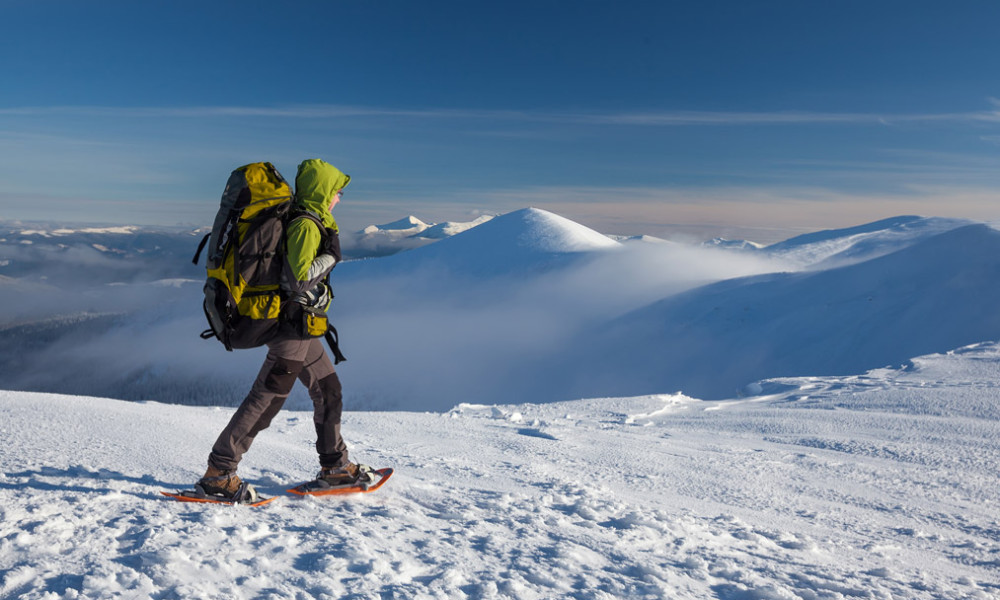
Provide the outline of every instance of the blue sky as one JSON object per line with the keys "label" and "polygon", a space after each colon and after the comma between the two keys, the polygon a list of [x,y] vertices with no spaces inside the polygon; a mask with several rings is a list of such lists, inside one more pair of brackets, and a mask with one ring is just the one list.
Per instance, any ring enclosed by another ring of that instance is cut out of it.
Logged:
{"label": "blue sky", "polygon": [[350,230],[412,214],[429,221],[458,220],[530,206],[549,209],[609,233],[667,234],[678,229],[735,230],[761,239],[791,230],[849,225],[903,213],[997,219],[1000,190],[1000,35],[1000,4],[993,2],[781,2],[439,1],[153,2],[7,0],[0,51],[0,219],[182,224],[209,224],[229,170],[247,162],[270,159],[291,179],[300,159],[322,156],[354,177],[337,217]]}

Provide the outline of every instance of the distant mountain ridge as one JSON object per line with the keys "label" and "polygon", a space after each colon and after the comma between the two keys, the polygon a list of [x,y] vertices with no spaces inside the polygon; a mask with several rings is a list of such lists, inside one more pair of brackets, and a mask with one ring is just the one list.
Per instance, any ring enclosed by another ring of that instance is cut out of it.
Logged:
{"label": "distant mountain ridge", "polygon": [[76,283],[99,283],[147,281],[168,277],[188,277],[204,275],[200,269],[190,263],[199,239],[205,230],[132,226],[90,227],[40,226],[36,224],[27,227],[11,223],[0,223],[0,275],[35,280],[50,279]]}
{"label": "distant mountain ridge", "polygon": [[[165,277],[201,277],[203,267],[193,267],[191,260],[200,239],[210,228],[173,228],[129,225],[97,227],[89,226],[68,227],[56,224],[22,224],[14,222],[0,222],[0,276],[32,278],[41,273],[73,279],[80,270],[90,264],[101,263],[105,265],[104,270],[88,273],[95,283],[121,281],[147,281]],[[342,246],[346,258],[369,258],[389,255],[430,244],[475,227],[492,219],[492,215],[485,215],[468,222],[448,222],[428,224],[412,216],[384,225],[372,225],[353,233],[341,232]],[[51,273],[52,267],[61,273]]]}
{"label": "distant mountain ridge", "polygon": [[773,256],[794,260],[814,268],[822,268],[874,258],[888,254],[945,232],[975,223],[971,220],[907,215],[882,220],[850,228],[827,230],[802,235],[765,247],[764,251]]}
{"label": "distant mountain ridge", "polygon": [[445,222],[431,225],[411,215],[402,219],[382,225],[370,225],[357,232],[349,233],[341,233],[342,245],[346,256],[350,258],[367,258],[387,256],[403,251],[418,248],[458,234],[492,220],[493,215],[484,215],[468,222]]}
{"label": "distant mountain ridge", "polygon": [[[331,312],[347,356],[345,399],[349,408],[432,410],[467,401],[491,402],[512,396],[528,401],[680,391],[709,398],[730,396],[757,379],[804,374],[848,374],[1000,336],[991,302],[1000,291],[1000,243],[993,228],[958,220],[903,216],[857,227],[800,236],[761,250],[626,238],[622,243],[554,213],[531,207],[493,218],[437,241],[392,256],[344,262],[333,273],[335,300]],[[205,325],[201,309],[204,268],[190,264],[197,232],[55,227],[0,232],[0,379],[8,388],[199,404],[232,404],[241,400],[248,373],[259,369],[259,351],[221,353],[217,344],[198,338]],[[416,217],[377,227],[378,231],[432,230]],[[308,406],[308,397],[293,394],[289,405]]]}
{"label": "distant mountain ridge", "polygon": [[[605,367],[627,384],[616,386],[616,393],[639,394],[656,389],[681,389],[696,396],[711,399],[731,397],[763,372],[785,375],[847,375],[887,365],[898,365],[914,356],[944,351],[982,341],[1000,339],[1000,311],[995,310],[995,298],[1000,296],[1000,232],[980,223],[952,229],[923,239],[918,233],[910,246],[872,259],[835,268],[771,274],[723,281],[656,302],[612,322],[598,332],[589,332],[587,340],[608,352]],[[600,394],[606,383],[599,377],[583,377],[580,386]]]}
{"label": "distant mountain ridge", "polygon": [[730,240],[719,238],[704,242],[703,245],[751,252],[759,251],[770,256],[790,261],[803,267],[826,268],[878,257],[903,248],[919,241],[947,231],[974,223],[970,220],[949,218],[903,215],[848,228],[825,230],[804,234],[767,246],[744,240]]}

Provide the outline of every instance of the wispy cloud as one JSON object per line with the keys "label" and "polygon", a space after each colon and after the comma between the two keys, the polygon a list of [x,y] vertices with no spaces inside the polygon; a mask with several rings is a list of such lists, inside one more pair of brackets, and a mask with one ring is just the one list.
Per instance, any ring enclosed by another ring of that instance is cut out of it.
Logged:
{"label": "wispy cloud", "polygon": [[[412,211],[432,220],[466,220],[469,211],[504,212],[530,205],[548,208],[610,232],[652,232],[655,224],[684,223],[821,226],[852,223],[902,213],[943,214],[981,218],[995,208],[995,190],[1000,183],[989,144],[999,143],[1000,100],[990,98],[982,111],[909,114],[790,111],[739,112],[713,111],[588,111],[412,109],[332,105],[138,107],[90,106],[0,107],[0,153],[9,158],[0,169],[0,212],[26,219],[49,202],[22,202],[24,194],[41,193],[66,200],[64,211],[90,210],[98,221],[149,223],[152,206],[159,222],[207,219],[185,202],[216,195],[217,177],[236,165],[266,157],[288,173],[303,156],[327,156],[347,164],[366,185],[357,189],[359,202],[341,207],[346,221],[362,225],[393,220]],[[870,136],[855,136],[845,145],[840,127],[878,128],[901,123],[927,123],[924,139],[915,141],[911,127],[895,129],[910,137],[881,136],[878,141],[899,148],[871,148]],[[688,154],[686,145],[697,135],[663,135],[667,128],[701,128],[695,134],[724,127],[769,128],[719,136],[709,135]],[[973,145],[940,144],[937,134],[950,134],[961,125],[976,132],[960,139]],[[575,186],[587,170],[602,174],[600,181],[624,187]],[[784,128],[816,128],[790,142],[783,138]],[[770,143],[769,133],[788,146],[757,152]],[[106,205],[105,200],[136,202],[133,208]],[[952,154],[934,149],[959,147],[966,151]],[[515,171],[520,189],[508,189]],[[617,144],[604,143],[611,127]],[[916,194],[916,184],[936,191]],[[268,127],[245,127],[258,119]],[[828,145],[823,135],[837,133]]]}
{"label": "wispy cloud", "polygon": [[1000,101],[990,98],[993,110],[933,113],[871,113],[792,111],[733,112],[723,111],[640,111],[586,112],[513,110],[439,109],[403,109],[341,105],[230,106],[150,107],[74,106],[25,107],[0,108],[0,116],[76,116],[122,118],[176,118],[187,119],[249,117],[285,119],[395,118],[412,119],[474,120],[563,124],[671,127],[684,126],[754,126],[761,125],[834,124],[885,125],[920,122],[971,122],[1000,123]]}
{"label": "wispy cloud", "polygon": [[0,116],[76,116],[126,118],[184,118],[188,119],[242,117],[255,117],[301,119],[331,119],[353,117],[381,117],[475,119],[530,119],[528,113],[513,111],[466,110],[448,109],[421,109],[417,110],[337,105],[288,105],[284,106],[203,106],[175,107],[124,107],[102,106],[52,106],[0,108]]}
{"label": "wispy cloud", "polygon": [[802,111],[746,112],[669,111],[665,112],[647,112],[581,115],[564,117],[570,120],[594,124],[656,126],[738,125],[845,124],[890,125],[896,123],[957,121],[980,122],[1000,122],[1000,111],[985,111],[958,113],[928,113],[918,114],[896,113],[839,113]]}

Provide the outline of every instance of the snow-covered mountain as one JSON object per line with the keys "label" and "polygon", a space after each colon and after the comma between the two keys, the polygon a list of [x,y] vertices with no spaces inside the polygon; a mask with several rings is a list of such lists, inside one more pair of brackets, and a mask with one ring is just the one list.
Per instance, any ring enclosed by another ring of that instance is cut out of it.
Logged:
{"label": "snow-covered mountain", "polygon": [[349,258],[365,258],[387,256],[403,251],[421,247],[458,234],[489,221],[494,216],[484,215],[468,222],[446,222],[435,224],[428,224],[411,215],[403,219],[382,225],[372,225],[352,234],[341,233],[345,256]]}
{"label": "snow-covered mountain", "polygon": [[766,247],[761,244],[746,240],[733,240],[717,237],[702,243],[703,246],[721,248],[744,251],[756,251]]}
{"label": "snow-covered mountain", "polygon": [[821,231],[802,235],[765,247],[764,251],[773,256],[789,260],[814,269],[829,268],[876,258],[904,248],[921,241],[957,228],[972,224],[970,220],[912,216],[900,216],[850,228]]}
{"label": "snow-covered mountain", "polygon": [[463,235],[452,236],[437,243],[382,260],[376,265],[362,265],[368,273],[397,272],[413,272],[430,269],[440,270],[450,274],[473,275],[490,278],[510,274],[520,275],[554,268],[590,254],[619,248],[619,243],[591,229],[548,211],[528,207],[489,220]]}
{"label": "snow-covered mountain", "polygon": [[621,380],[608,386],[616,391],[636,394],[662,389],[679,389],[702,398],[728,398],[758,375],[846,375],[885,365],[898,365],[915,355],[943,351],[979,341],[1000,339],[1000,311],[995,311],[995,298],[1000,296],[1000,232],[983,225],[968,225],[930,237],[922,235],[908,247],[874,259],[832,269],[770,274],[721,282],[660,301],[622,317],[599,332],[589,331],[586,338],[606,353],[601,372],[578,381],[577,393],[587,390],[602,393],[608,384],[603,375],[605,370]]}
{"label": "snow-covered mountain", "polygon": [[702,243],[704,245],[746,251],[757,251],[789,262],[799,268],[823,269],[855,263],[885,255],[941,233],[974,223],[964,219],[911,216],[899,216],[854,227],[813,232],[801,235],[767,246],[750,241],[716,238]]}
{"label": "snow-covered mountain", "polygon": [[[498,217],[427,246],[383,258],[345,262],[334,271],[335,301],[331,313],[349,360],[341,368],[348,408],[443,410],[474,397],[480,402],[549,401],[679,390],[705,398],[730,397],[758,379],[776,376],[850,374],[1000,336],[991,304],[1000,263],[995,230],[948,220],[903,217],[856,228],[796,238],[776,248],[751,251],[684,243],[619,242],[548,211],[528,208]],[[187,403],[232,405],[240,400],[261,359],[262,350],[224,353],[217,343],[197,338],[205,326],[201,309],[201,267],[193,275],[132,283],[82,285],[89,270],[79,262],[73,275],[0,280],[6,318],[0,326],[0,380],[5,388]],[[309,399],[297,390],[288,405],[308,407]]]}
{"label": "snow-covered mountain", "polygon": [[[166,499],[158,492],[189,487],[202,472],[206,453],[232,410],[0,391],[0,597],[33,600],[47,598],[596,598],[747,599],[892,598],[920,600],[988,599],[1000,596],[996,466],[1000,459],[1000,348],[989,344],[918,359],[906,370],[880,370],[853,377],[807,378],[760,382],[770,396],[712,403],[678,394],[492,406],[466,403],[440,413],[347,413],[343,428],[354,459],[397,469],[387,485],[371,495],[325,499],[282,497],[260,509],[183,504]],[[311,412],[283,411],[258,438],[239,469],[265,495],[275,495],[316,472]]]}
{"label": "snow-covered mountain", "polygon": [[482,215],[471,221],[467,222],[445,222],[432,225],[429,226],[421,232],[420,236],[429,239],[442,239],[456,235],[487,222],[495,217],[495,215]]}

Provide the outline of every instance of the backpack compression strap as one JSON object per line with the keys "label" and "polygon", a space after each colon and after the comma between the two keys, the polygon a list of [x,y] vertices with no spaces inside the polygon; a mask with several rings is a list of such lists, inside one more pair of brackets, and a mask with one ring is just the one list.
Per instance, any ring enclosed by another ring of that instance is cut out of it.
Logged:
{"label": "backpack compression strap", "polygon": [[211,237],[211,233],[209,233],[204,236],[202,240],[199,244],[197,248],[196,252],[192,260],[193,264],[197,265],[202,251],[205,246]]}
{"label": "backpack compression strap", "polygon": [[337,330],[330,324],[328,324],[328,330],[324,336],[334,356],[334,364],[336,365],[347,360],[340,350],[339,347],[339,336]]}

